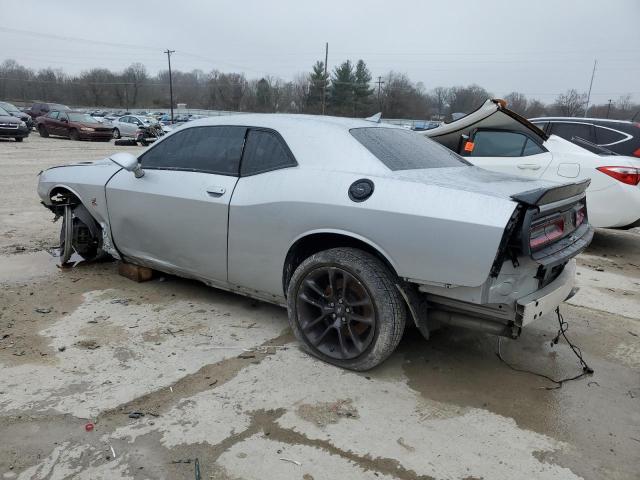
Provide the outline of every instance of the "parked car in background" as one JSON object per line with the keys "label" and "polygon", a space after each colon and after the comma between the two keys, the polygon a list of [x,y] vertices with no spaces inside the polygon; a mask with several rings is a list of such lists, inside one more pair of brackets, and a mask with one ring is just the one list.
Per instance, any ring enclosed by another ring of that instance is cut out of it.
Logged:
{"label": "parked car in background", "polygon": [[51,135],[68,137],[73,140],[91,140],[108,141],[112,138],[113,132],[113,127],[105,125],[99,122],[90,115],[86,113],[68,110],[54,111],[49,112],[47,115],[36,118],[37,125],[37,129],[40,135],[45,138]]}
{"label": "parked car in background", "polygon": [[48,114],[51,111],[67,111],[71,109],[68,106],[60,104],[52,103],[34,103],[27,112],[34,120],[41,116]]}
{"label": "parked car in background", "polygon": [[507,108],[504,100],[487,100],[480,108],[456,121],[444,124],[437,128],[425,131],[424,135],[444,145],[463,156],[472,164],[494,171],[531,178],[562,182],[590,179],[591,183],[587,191],[590,221],[595,227],[628,228],[640,225],[640,160],[633,157],[610,155],[597,155],[553,134],[548,134],[529,121]]}
{"label": "parked car in background", "polygon": [[75,251],[89,260],[105,252],[133,263],[200,280],[207,284],[288,307],[290,326],[306,350],[325,361],[352,370],[368,370],[385,360],[399,344],[406,322],[414,321],[425,337],[440,324],[460,325],[516,339],[526,325],[554,311],[573,291],[576,257],[593,238],[583,194],[589,180],[561,185],[541,180],[508,176],[474,167],[456,154],[410,130],[370,121],[330,117],[275,114],[249,114],[207,118],[188,123],[161,139],[138,157],[123,151],[103,160],[47,169],[39,175],[38,193],[46,207],[63,216],[62,260]]}
{"label": "parked car in background", "polygon": [[111,123],[113,130],[113,138],[119,139],[123,137],[132,138],[136,138],[138,130],[142,127],[148,127],[159,123],[158,121],[152,118],[136,115],[126,115],[115,119]]}
{"label": "parked car in background", "polygon": [[35,123],[31,116],[24,112],[20,110],[14,105],[8,102],[0,101],[0,108],[4,109],[7,112],[12,116],[18,118],[26,123],[26,124],[30,131],[35,125]]}
{"label": "parked car in background", "polygon": [[[598,149],[597,145],[620,155],[640,157],[640,123],[628,121],[605,119],[569,117],[538,117],[529,120],[549,135],[556,135],[577,144],[583,148],[598,154],[602,153],[602,149]],[[586,140],[590,143],[581,142],[580,139]]]}
{"label": "parked car in background", "polygon": [[4,108],[0,107],[0,138],[13,138],[17,142],[22,142],[24,138],[28,137],[30,130],[27,126],[26,122],[8,112]]}

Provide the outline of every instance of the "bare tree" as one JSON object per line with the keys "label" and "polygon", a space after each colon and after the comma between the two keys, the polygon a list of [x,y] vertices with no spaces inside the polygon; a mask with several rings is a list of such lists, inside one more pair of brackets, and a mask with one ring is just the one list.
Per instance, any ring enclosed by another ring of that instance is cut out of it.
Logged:
{"label": "bare tree", "polygon": [[521,93],[517,92],[512,92],[507,95],[503,98],[507,101],[507,107],[511,110],[524,116],[528,106],[528,101],[525,95]]}
{"label": "bare tree", "polygon": [[553,107],[560,115],[571,117],[581,115],[584,111],[587,95],[584,93],[580,93],[575,89],[571,89],[563,94],[560,94],[555,100]]}

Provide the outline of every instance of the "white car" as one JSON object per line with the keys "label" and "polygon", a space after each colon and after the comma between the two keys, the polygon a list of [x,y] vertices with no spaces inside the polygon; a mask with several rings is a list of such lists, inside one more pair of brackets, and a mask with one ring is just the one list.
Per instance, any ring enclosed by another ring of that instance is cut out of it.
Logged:
{"label": "white car", "polygon": [[640,160],[633,157],[614,155],[598,155],[555,135],[548,135],[530,122],[507,108],[504,100],[487,100],[479,109],[457,120],[422,133],[462,155],[471,163],[486,169],[536,179],[552,180],[561,183],[586,179],[592,179],[587,192],[587,200],[590,222],[594,227],[609,228],[628,228],[640,226]]}

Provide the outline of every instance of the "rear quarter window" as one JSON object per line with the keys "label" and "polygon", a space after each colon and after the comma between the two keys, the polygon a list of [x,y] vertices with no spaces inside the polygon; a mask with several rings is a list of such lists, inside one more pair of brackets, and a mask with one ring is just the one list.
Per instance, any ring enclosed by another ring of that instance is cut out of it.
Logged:
{"label": "rear quarter window", "polygon": [[402,129],[379,127],[363,127],[350,130],[351,135],[366,148],[379,160],[392,171],[419,169],[468,166],[470,164],[456,154],[432,140],[427,138],[421,134],[411,131]]}
{"label": "rear quarter window", "polygon": [[599,126],[595,124],[596,143],[600,145],[604,145],[616,143],[626,139],[627,135],[619,131],[609,128]]}

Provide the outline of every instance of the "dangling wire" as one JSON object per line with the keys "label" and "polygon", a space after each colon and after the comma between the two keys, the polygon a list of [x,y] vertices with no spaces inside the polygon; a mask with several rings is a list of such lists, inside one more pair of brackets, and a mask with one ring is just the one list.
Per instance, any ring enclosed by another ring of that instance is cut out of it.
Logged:
{"label": "dangling wire", "polygon": [[542,387],[547,390],[553,390],[561,388],[565,382],[576,380],[594,373],[594,370],[587,364],[582,355],[581,349],[572,343],[567,337],[566,332],[568,329],[568,324],[564,319],[560,312],[558,306],[555,311],[557,315],[559,325],[559,329],[557,335],[551,342],[551,346],[555,345],[559,342],[560,336],[562,336],[578,359],[583,372],[575,376],[558,380],[544,374],[525,369],[515,367],[502,358],[501,349],[501,337],[498,337],[498,348],[496,354],[500,361],[506,365],[511,369],[518,372],[527,373],[546,379],[556,384],[551,387]]}

